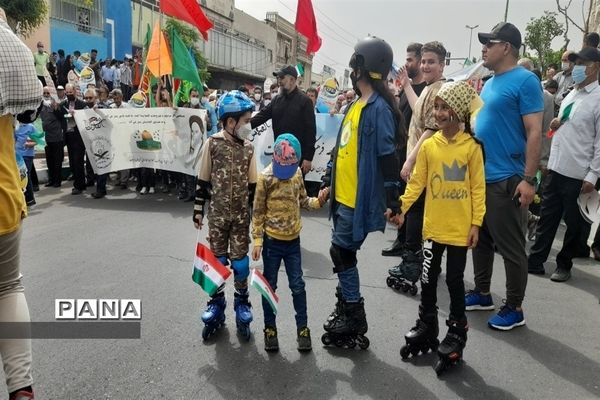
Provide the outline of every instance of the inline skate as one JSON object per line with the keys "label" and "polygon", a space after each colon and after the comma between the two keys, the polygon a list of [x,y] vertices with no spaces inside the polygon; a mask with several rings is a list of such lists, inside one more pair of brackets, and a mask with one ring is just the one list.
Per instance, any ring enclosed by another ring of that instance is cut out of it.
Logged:
{"label": "inline skate", "polygon": [[419,318],[416,323],[405,336],[406,344],[401,347],[400,354],[403,360],[407,360],[411,354],[415,358],[420,352],[424,354],[428,353],[429,350],[434,351],[438,348],[439,342],[438,338],[439,328],[437,317],[437,313],[425,314],[419,313]]}
{"label": "inline skate", "polygon": [[234,294],[234,309],[236,313],[236,324],[238,332],[244,339],[249,340],[251,335],[250,326],[249,328],[250,322],[254,319],[251,310],[251,304],[248,300],[248,293],[247,289],[242,290],[237,290]]}
{"label": "inline skate", "polygon": [[321,338],[322,342],[325,346],[335,345],[336,347],[353,348],[357,345],[362,349],[367,349],[370,343],[368,338],[364,335],[368,329],[364,307],[364,301],[362,297],[358,303],[349,303],[342,300],[340,303],[340,308],[339,312],[329,324],[324,324],[325,332]]}
{"label": "inline skate", "polygon": [[434,367],[436,373],[439,377],[450,365],[456,364],[462,360],[463,350],[466,344],[468,327],[466,320],[459,321],[451,320],[447,320],[446,323],[449,328],[446,336],[438,347],[437,353],[439,358]]}
{"label": "inline skate", "polygon": [[335,295],[336,299],[337,299],[335,304],[334,309],[330,315],[327,318],[323,326],[325,330],[327,330],[333,320],[342,312],[341,310],[343,299],[342,294],[342,290],[340,286],[337,286]]}
{"label": "inline skate", "polygon": [[207,304],[207,309],[203,313],[201,317],[202,320],[205,325],[202,331],[202,336],[203,340],[207,340],[211,336],[221,327],[225,324],[225,315],[226,301],[223,293],[219,293],[212,298]]}
{"label": "inline skate", "polygon": [[423,260],[422,251],[415,252],[407,251],[404,256],[401,264],[389,270],[389,275],[386,280],[387,286],[396,290],[400,290],[406,293],[407,292],[414,296],[418,293],[418,288],[416,284],[420,277],[422,269]]}

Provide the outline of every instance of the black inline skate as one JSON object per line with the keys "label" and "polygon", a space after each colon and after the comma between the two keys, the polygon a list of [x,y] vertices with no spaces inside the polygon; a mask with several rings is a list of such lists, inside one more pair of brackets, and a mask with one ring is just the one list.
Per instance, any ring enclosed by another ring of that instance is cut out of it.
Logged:
{"label": "black inline skate", "polygon": [[466,320],[459,321],[453,320],[447,320],[446,323],[449,328],[446,336],[438,347],[438,355],[439,359],[436,363],[434,368],[438,376],[440,375],[451,365],[457,364],[462,358],[463,354],[463,350],[466,344],[468,327]]}
{"label": "black inline skate", "polygon": [[415,358],[420,352],[424,354],[428,353],[429,350],[434,351],[438,348],[439,342],[438,338],[439,330],[439,326],[436,312],[424,314],[420,310],[419,314],[419,318],[416,323],[405,336],[406,344],[401,347],[400,354],[403,360],[407,360],[411,354]]}
{"label": "black inline skate", "polygon": [[370,343],[368,338],[364,335],[368,329],[364,307],[364,301],[362,297],[358,303],[349,303],[342,300],[340,304],[340,308],[339,312],[334,319],[324,326],[326,332],[321,336],[322,343],[326,346],[335,345],[336,347],[353,348],[357,345],[362,349],[367,349]]}
{"label": "black inline skate", "polygon": [[337,316],[341,314],[343,298],[342,295],[342,291],[340,286],[337,286],[335,295],[336,299],[337,299],[335,304],[334,309],[330,315],[327,318],[323,326],[325,330],[328,330],[332,321],[336,319]]}
{"label": "black inline skate", "polygon": [[418,293],[418,288],[416,284],[421,275],[423,261],[422,250],[417,252],[407,251],[404,256],[401,264],[389,270],[389,275],[386,280],[387,286],[396,290],[400,290],[406,293],[407,292],[414,296]]}

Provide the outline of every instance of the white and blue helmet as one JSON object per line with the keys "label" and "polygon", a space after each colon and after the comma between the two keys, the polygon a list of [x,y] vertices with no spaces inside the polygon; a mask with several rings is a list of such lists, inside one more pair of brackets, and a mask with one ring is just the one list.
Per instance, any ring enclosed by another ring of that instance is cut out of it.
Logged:
{"label": "white and blue helmet", "polygon": [[246,112],[254,110],[254,102],[242,92],[237,90],[232,90],[221,96],[217,104],[217,112],[219,120],[222,120],[230,116],[236,117]]}

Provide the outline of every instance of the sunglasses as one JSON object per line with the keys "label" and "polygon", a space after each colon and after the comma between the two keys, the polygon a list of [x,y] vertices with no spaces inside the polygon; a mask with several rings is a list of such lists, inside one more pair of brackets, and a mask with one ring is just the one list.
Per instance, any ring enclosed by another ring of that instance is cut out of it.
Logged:
{"label": "sunglasses", "polygon": [[484,44],[486,48],[490,48],[494,46],[495,44],[506,43],[508,43],[507,42],[499,40],[489,40]]}

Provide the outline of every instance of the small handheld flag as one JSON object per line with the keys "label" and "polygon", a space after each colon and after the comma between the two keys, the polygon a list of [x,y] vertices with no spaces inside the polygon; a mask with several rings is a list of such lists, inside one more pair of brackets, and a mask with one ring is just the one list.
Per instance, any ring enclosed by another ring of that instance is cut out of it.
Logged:
{"label": "small handheld flag", "polygon": [[274,314],[277,314],[278,305],[279,299],[277,295],[273,290],[268,282],[261,272],[253,267],[250,278],[250,282],[251,286],[255,287],[268,302],[271,306]]}
{"label": "small handheld flag", "polygon": [[214,255],[211,250],[201,243],[197,242],[196,254],[194,260],[192,280],[199,285],[211,296],[216,293],[218,289],[228,278],[231,274],[230,270],[221,264],[221,263]]}

